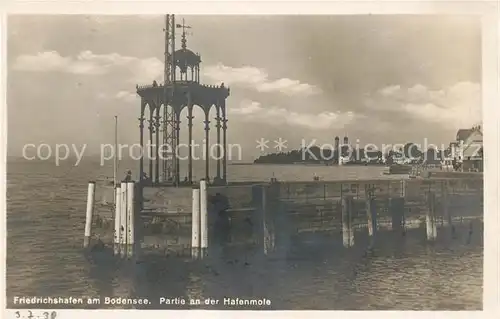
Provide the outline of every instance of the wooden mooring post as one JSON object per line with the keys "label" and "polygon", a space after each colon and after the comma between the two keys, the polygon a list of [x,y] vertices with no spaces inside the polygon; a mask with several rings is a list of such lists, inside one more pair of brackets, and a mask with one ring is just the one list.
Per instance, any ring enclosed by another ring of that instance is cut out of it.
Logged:
{"label": "wooden mooring post", "polygon": [[138,184],[133,181],[123,181],[115,186],[114,190],[115,202],[113,218],[113,254],[118,257],[131,259],[137,255],[139,251],[139,244],[137,240],[138,235],[138,231],[137,227],[140,220],[139,216],[140,206],[140,198],[137,198],[136,194],[140,192],[141,185]]}
{"label": "wooden mooring post", "polygon": [[256,239],[259,244],[262,248],[262,252],[267,256],[272,250],[272,245],[271,231],[269,223],[269,216],[267,216],[268,200],[268,194],[267,185],[256,185],[252,187],[252,202],[256,212],[255,217],[254,230],[254,234],[256,234]]}
{"label": "wooden mooring post", "polygon": [[444,219],[446,219],[448,225],[446,226],[450,227],[451,234],[454,235],[455,231],[455,229],[452,220],[452,215],[450,210],[449,209],[450,199],[449,194],[450,192],[449,187],[449,183],[446,179],[445,181],[442,181],[442,194],[441,203],[443,214]]}
{"label": "wooden mooring post", "polygon": [[[279,186],[273,185],[263,185],[262,195],[263,213],[263,219],[264,251],[266,255],[276,252],[275,242],[276,238],[276,229],[275,218],[279,213],[280,208],[279,201]],[[286,225],[279,224],[284,232]]]}
{"label": "wooden mooring post", "polygon": [[201,180],[200,183],[200,230],[200,257],[203,258],[208,255],[208,244],[209,246],[208,237],[208,203],[207,184],[206,180]]}
{"label": "wooden mooring post", "polygon": [[121,185],[117,185],[115,189],[115,203],[114,224],[114,255],[119,255],[120,253],[121,231]]}
{"label": "wooden mooring post", "polygon": [[341,200],[342,227],[343,244],[346,248],[354,246],[354,234],[352,214],[353,206],[353,196],[343,196]]}
{"label": "wooden mooring post", "polygon": [[267,208],[269,199],[268,198],[268,192],[267,185],[261,185],[261,208],[262,228],[263,250],[265,255],[268,255],[272,251],[271,242],[272,241],[271,236],[271,229],[270,229],[268,212]]}
{"label": "wooden mooring post", "polygon": [[431,192],[427,192],[426,226],[426,230],[427,240],[432,241],[436,240],[437,236],[436,213],[436,198],[435,193]]}
{"label": "wooden mooring post", "polygon": [[403,198],[407,197],[406,196],[407,183],[405,179],[402,179],[401,182],[401,197]]}
{"label": "wooden mooring post", "polygon": [[192,259],[199,259],[200,255],[200,197],[200,190],[197,186],[192,189],[192,226],[191,247],[191,251]]}
{"label": "wooden mooring post", "polygon": [[372,248],[375,246],[377,231],[377,209],[375,199],[373,198],[368,194],[366,200],[367,225],[369,238],[369,247]]}
{"label": "wooden mooring post", "polygon": [[285,210],[285,204],[281,199],[281,184],[275,182],[270,184],[268,190],[267,203],[268,201],[268,207],[265,221],[268,225],[269,237],[269,247],[273,254],[278,259],[285,259],[288,255],[290,243],[290,222]]}
{"label": "wooden mooring post", "polygon": [[92,231],[92,225],[94,212],[95,190],[95,182],[91,180],[88,184],[87,202],[86,211],[86,217],[84,235],[84,241],[83,246],[84,248],[88,248],[90,244],[90,240]]}
{"label": "wooden mooring post", "polygon": [[394,197],[389,199],[389,210],[391,217],[392,229],[395,234],[402,235],[405,233],[404,218],[404,209],[405,199],[402,197]]}
{"label": "wooden mooring post", "polygon": [[128,192],[127,182],[122,181],[120,188],[120,196],[119,201],[120,199],[120,256],[125,259],[127,252],[127,208],[127,190]]}
{"label": "wooden mooring post", "polygon": [[127,208],[126,215],[127,213],[126,235],[127,258],[132,258],[135,253],[135,222],[136,214],[135,191],[135,182],[129,181],[127,184],[127,195],[126,193]]}

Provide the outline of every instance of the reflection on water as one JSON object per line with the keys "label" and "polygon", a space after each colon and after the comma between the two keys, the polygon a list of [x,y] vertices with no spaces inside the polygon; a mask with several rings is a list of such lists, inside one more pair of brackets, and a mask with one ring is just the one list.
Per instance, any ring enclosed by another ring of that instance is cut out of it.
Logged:
{"label": "reflection on water", "polygon": [[186,288],[187,298],[191,300],[198,300],[203,298],[202,285],[202,281],[198,274],[194,273],[190,273],[188,277],[188,282]]}
{"label": "reflection on water", "polygon": [[[434,245],[426,244],[416,229],[404,238],[380,238],[380,246],[372,253],[368,253],[360,246],[348,252],[340,247],[341,241],[337,235],[309,239],[297,244],[287,258],[264,259],[257,251],[224,252],[201,263],[187,263],[175,258],[151,257],[147,262],[133,265],[115,261],[108,253],[82,254],[86,186],[87,179],[112,171],[93,165],[83,165],[76,168],[68,166],[54,167],[51,163],[8,163],[7,244],[7,286],[8,306],[13,308],[13,296],[72,296],[76,297],[111,296],[130,296],[149,297],[155,308],[179,308],[159,304],[159,297],[194,299],[231,297],[258,299],[267,298],[272,301],[271,309],[482,309],[483,246],[481,230],[475,231],[470,242],[468,238],[468,226],[459,227],[456,239],[445,236]],[[281,168],[275,165],[271,168],[256,166],[229,166],[229,175],[235,178],[252,178],[265,180],[270,170],[278,175],[292,176],[292,168],[296,179],[308,180],[318,168],[296,168],[292,166]],[[377,167],[367,173],[367,167],[321,168],[336,172],[338,176],[374,177],[380,173]],[[220,304],[211,308],[224,308]]]}

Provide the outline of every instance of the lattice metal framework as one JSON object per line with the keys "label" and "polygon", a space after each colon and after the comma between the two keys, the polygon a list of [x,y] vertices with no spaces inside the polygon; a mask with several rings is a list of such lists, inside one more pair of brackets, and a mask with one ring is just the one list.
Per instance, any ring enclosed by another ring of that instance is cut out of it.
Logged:
{"label": "lattice metal framework", "polygon": [[[177,156],[176,151],[177,139],[178,139],[176,127],[177,123],[175,113],[173,107],[164,106],[162,126],[164,150],[162,162],[162,172],[163,180],[169,180],[177,176]],[[165,42],[164,65],[164,101],[171,101],[173,98],[175,89],[176,75],[174,62],[175,44],[175,15],[171,14],[167,14],[165,18]],[[169,92],[168,87],[170,85],[174,88]]]}

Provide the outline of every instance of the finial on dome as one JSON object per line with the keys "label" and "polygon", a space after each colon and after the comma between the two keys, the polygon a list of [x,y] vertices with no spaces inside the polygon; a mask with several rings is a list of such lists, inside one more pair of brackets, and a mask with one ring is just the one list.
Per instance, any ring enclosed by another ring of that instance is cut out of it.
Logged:
{"label": "finial on dome", "polygon": [[182,41],[182,46],[181,44],[182,49],[186,49],[187,47],[187,41],[186,36],[185,29],[183,29],[182,38],[181,43]]}
{"label": "finial on dome", "polygon": [[185,20],[183,18],[182,24],[177,24],[176,27],[178,28],[182,28],[182,32],[181,45],[182,49],[186,49],[187,47],[186,29],[188,29],[192,27],[185,24]]}

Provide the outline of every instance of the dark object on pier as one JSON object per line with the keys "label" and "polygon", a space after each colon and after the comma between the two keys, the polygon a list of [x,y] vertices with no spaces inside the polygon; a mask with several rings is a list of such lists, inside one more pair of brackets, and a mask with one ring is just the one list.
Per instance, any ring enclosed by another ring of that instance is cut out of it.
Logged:
{"label": "dark object on pier", "polygon": [[226,183],[222,178],[215,176],[213,180],[213,183],[211,185],[213,186],[226,185]]}
{"label": "dark object on pier", "polygon": [[452,164],[454,171],[461,171],[462,169],[462,163],[459,162],[455,159],[453,159],[452,162]]}
{"label": "dark object on pier", "polygon": [[132,174],[131,170],[128,170],[124,179],[125,182],[130,182],[132,179]]}
{"label": "dark object on pier", "polygon": [[389,167],[389,174],[410,174],[413,166],[409,165],[394,164]]}
{"label": "dark object on pier", "polygon": [[214,208],[218,211],[224,211],[228,209],[229,209],[230,205],[229,204],[229,200],[226,196],[221,194],[222,193],[216,193],[214,197],[213,195],[211,198],[211,202],[214,206]]}

